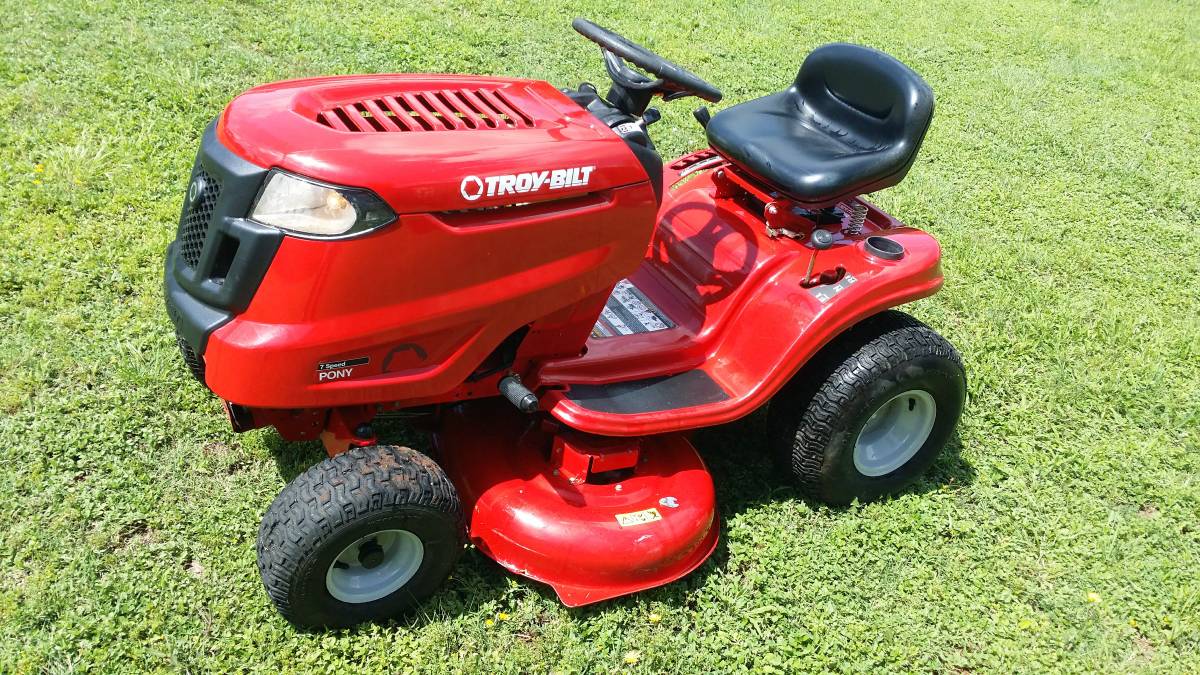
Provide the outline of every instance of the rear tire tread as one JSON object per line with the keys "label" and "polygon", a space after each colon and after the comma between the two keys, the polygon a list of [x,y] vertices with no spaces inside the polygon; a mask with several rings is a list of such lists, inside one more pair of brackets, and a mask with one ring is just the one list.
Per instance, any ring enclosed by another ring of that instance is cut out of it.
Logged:
{"label": "rear tire tread", "polygon": [[864,320],[837,338],[814,359],[773,402],[769,411],[771,442],[782,465],[790,468],[802,491],[808,497],[832,503],[848,503],[839,495],[830,494],[823,474],[827,446],[838,428],[844,413],[877,379],[880,373],[888,372],[908,362],[925,357],[936,357],[952,361],[962,373],[962,358],[952,345],[924,323],[902,312],[889,310]]}

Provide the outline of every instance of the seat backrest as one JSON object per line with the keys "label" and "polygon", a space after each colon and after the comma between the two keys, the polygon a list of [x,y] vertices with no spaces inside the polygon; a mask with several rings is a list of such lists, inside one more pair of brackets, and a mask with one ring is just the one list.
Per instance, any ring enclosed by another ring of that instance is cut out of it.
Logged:
{"label": "seat backrest", "polygon": [[928,84],[911,69],[893,57],[869,47],[842,43],[831,43],[818,48],[805,59],[791,89],[796,95],[801,114],[849,144],[867,150],[885,150],[914,158],[932,118],[933,94]]}

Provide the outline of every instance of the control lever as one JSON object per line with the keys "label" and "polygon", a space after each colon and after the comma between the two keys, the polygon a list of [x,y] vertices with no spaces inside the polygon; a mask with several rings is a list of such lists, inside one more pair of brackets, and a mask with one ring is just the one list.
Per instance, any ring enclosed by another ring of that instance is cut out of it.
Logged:
{"label": "control lever", "polygon": [[806,285],[810,283],[811,277],[814,269],[818,251],[827,249],[831,247],[834,241],[833,235],[827,230],[816,228],[811,232],[810,239],[810,245],[814,249],[807,268],[803,283]]}
{"label": "control lever", "polygon": [[699,122],[702,127],[706,129],[711,118],[711,114],[705,105],[693,110],[693,117]]}
{"label": "control lever", "polygon": [[661,119],[661,114],[656,108],[648,108],[642,115],[642,120],[645,126],[648,126],[657,122]]}

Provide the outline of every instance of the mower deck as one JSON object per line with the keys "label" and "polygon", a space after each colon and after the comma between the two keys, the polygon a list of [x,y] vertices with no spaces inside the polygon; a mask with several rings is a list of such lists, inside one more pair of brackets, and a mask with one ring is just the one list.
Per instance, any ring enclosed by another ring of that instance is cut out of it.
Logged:
{"label": "mower deck", "polygon": [[502,401],[488,400],[463,404],[445,412],[434,435],[440,462],[456,486],[468,518],[470,539],[481,551],[512,572],[549,584],[566,606],[580,606],[670,583],[697,568],[716,549],[718,530],[713,484],[707,469],[691,444],[680,434],[643,438],[598,438],[546,426],[523,415]]}

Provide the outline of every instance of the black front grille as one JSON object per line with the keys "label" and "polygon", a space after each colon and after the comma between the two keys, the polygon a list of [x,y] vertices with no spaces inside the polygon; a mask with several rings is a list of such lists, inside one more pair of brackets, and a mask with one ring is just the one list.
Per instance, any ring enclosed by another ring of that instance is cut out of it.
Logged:
{"label": "black front grille", "polygon": [[[221,184],[202,168],[199,168],[189,187],[188,197],[190,205],[183,219],[179,236],[181,257],[187,266],[194,268],[198,265],[214,209],[221,190]],[[193,199],[192,190],[197,186],[200,192]]]}
{"label": "black front grille", "polygon": [[184,361],[192,375],[202,384],[206,385],[205,380],[205,365],[202,359],[188,343],[185,338],[181,335],[177,328],[176,333],[177,344]]}

